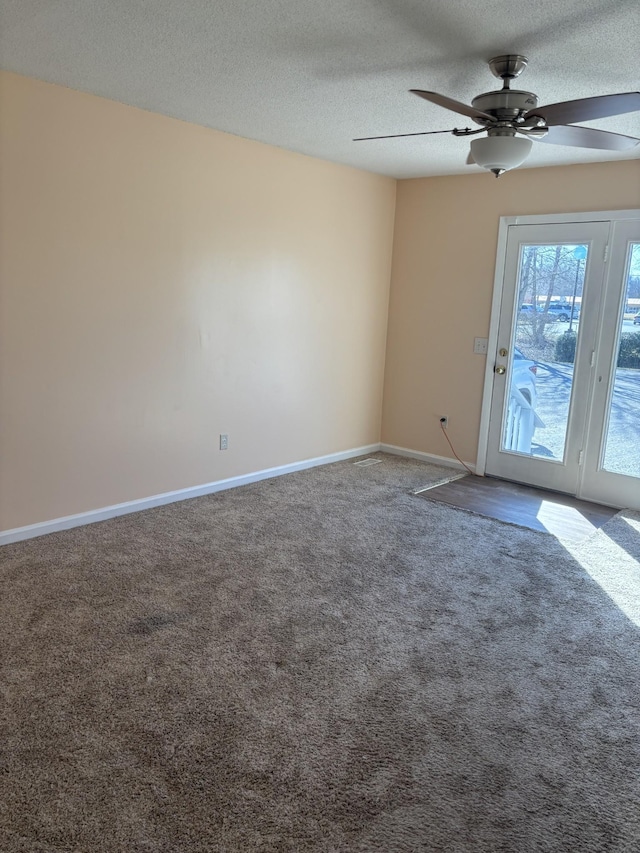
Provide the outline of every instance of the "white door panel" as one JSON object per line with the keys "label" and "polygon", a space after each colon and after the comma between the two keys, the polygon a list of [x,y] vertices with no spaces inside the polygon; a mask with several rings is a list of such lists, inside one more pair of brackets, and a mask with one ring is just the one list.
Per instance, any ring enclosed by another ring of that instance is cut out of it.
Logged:
{"label": "white door panel", "polygon": [[[560,225],[514,225],[509,230],[495,362],[498,373],[494,374],[486,473],[576,495],[578,486],[579,464],[587,411],[590,365],[597,325],[600,292],[609,227],[607,223],[568,223]],[[574,366],[556,364],[554,346],[570,325],[577,330],[577,355]],[[583,306],[591,292],[596,311],[586,312]],[[573,302],[573,286],[580,279],[580,302]],[[533,411],[527,411],[520,404],[522,395],[529,398]],[[552,309],[570,304],[567,322],[562,312]],[[586,257],[574,257],[578,247],[586,251]],[[565,301],[567,288],[571,289],[570,302]],[[514,425],[514,411],[520,422]]]}
{"label": "white door panel", "polygon": [[612,230],[601,323],[594,367],[593,395],[580,489],[581,497],[618,506],[640,508],[640,325],[633,324],[631,306],[635,305],[640,313],[640,219],[615,223]]}
{"label": "white door panel", "polygon": [[589,222],[584,214],[575,221],[509,225],[504,258],[498,258],[504,272],[501,281],[496,281],[492,341],[496,344],[489,356],[496,371],[488,375],[484,414],[486,446],[480,446],[486,474],[564,492],[611,505],[640,508],[640,353],[635,361],[633,333],[637,330],[640,345],[640,325],[633,325],[632,312],[635,299],[640,313],[640,218],[634,219],[630,211]]}

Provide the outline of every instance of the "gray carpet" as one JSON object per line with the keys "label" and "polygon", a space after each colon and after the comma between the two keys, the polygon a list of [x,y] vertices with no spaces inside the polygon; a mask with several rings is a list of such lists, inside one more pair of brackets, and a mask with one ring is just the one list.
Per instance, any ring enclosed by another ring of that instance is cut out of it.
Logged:
{"label": "gray carpet", "polygon": [[[638,515],[618,516],[581,547],[569,553],[555,538],[417,498],[411,492],[443,476],[442,468],[384,455],[382,464],[364,468],[340,463],[6,547],[0,551],[1,604],[0,849],[9,853],[214,852],[409,853],[415,851],[562,851],[636,853],[640,847],[640,633],[633,619],[638,587]],[[614,590],[615,579],[618,559],[625,577]]]}

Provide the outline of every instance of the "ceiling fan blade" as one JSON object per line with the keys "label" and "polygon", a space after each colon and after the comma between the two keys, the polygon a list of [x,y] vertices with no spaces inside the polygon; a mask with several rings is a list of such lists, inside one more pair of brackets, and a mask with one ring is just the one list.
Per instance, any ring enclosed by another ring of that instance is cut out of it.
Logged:
{"label": "ceiling fan blade", "polygon": [[469,151],[468,155],[465,162],[465,165],[475,165],[476,163],[471,153],[471,151]]}
{"label": "ceiling fan blade", "polygon": [[596,129],[573,126],[561,126],[550,126],[547,135],[537,140],[538,142],[605,150],[619,151],[630,149],[640,144],[640,139]]}
{"label": "ceiling fan blade", "polygon": [[478,110],[471,106],[437,93],[423,90],[411,89],[410,92],[428,101],[443,107],[447,109],[472,118],[493,121],[492,117],[487,113]]}
{"label": "ceiling fan blade", "polygon": [[545,105],[531,109],[524,116],[525,123],[530,116],[540,116],[545,119],[548,126],[562,125],[593,120],[640,110],[640,92],[630,92],[628,93],[612,94],[568,101]]}
{"label": "ceiling fan blade", "polygon": [[356,138],[351,141],[367,141],[381,139],[386,139],[406,137],[419,136],[425,135],[440,134],[444,133],[451,134],[454,130],[441,130],[437,131],[417,132],[411,133],[407,133],[388,135]]}

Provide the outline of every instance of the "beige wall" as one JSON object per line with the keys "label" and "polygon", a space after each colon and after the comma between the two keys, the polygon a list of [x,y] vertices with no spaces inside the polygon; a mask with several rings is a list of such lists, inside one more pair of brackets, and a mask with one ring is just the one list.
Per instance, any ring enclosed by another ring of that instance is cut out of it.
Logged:
{"label": "beige wall", "polygon": [[[473,338],[488,332],[499,217],[505,215],[627,208],[640,206],[640,164],[636,161],[513,172],[498,181],[488,174],[399,181],[394,229],[395,182],[14,75],[0,73],[0,531],[379,441],[386,336],[386,363],[382,433],[383,442],[450,457],[436,417],[447,413],[455,446],[465,460],[475,460],[485,359],[472,353]],[[218,451],[220,432],[230,435],[230,450]],[[390,269],[392,284],[387,327]]]}
{"label": "beige wall", "polygon": [[447,457],[452,456],[437,420],[442,413],[449,416],[449,434],[459,455],[467,462],[476,460],[485,364],[485,357],[473,354],[473,338],[488,336],[500,216],[638,208],[640,204],[640,162],[634,161],[515,171],[496,180],[490,173],[402,181],[398,183],[383,414],[382,441],[395,445]]}
{"label": "beige wall", "polygon": [[[294,154],[15,75],[0,76],[0,255],[0,529],[8,529],[379,441],[395,186],[394,181]],[[218,451],[218,434],[229,433],[230,450]]]}

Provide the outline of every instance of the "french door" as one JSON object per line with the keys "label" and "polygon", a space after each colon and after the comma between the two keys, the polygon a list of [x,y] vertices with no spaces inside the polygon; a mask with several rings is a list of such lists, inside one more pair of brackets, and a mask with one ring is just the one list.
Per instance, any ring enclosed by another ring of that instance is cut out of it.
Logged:
{"label": "french door", "polygon": [[487,373],[479,463],[484,473],[620,507],[640,508],[640,211],[615,217],[587,220],[508,225],[499,260]]}

